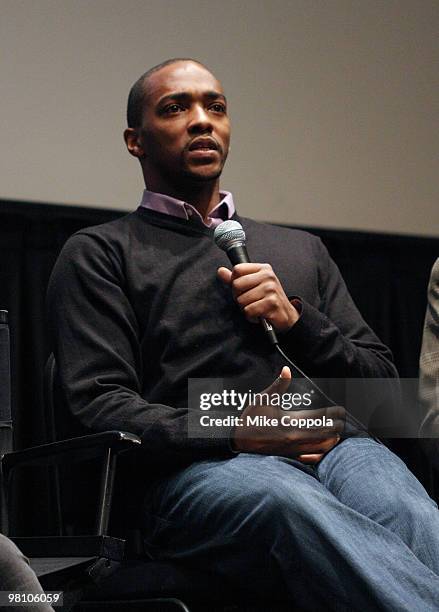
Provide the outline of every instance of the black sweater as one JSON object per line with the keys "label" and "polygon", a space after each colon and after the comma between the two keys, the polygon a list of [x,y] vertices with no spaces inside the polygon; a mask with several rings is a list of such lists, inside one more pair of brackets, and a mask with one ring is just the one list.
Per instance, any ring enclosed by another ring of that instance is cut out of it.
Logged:
{"label": "black sweater", "polygon": [[[122,219],[80,231],[68,240],[54,268],[48,289],[48,309],[54,349],[62,386],[71,412],[90,431],[121,429],[142,436],[144,452],[164,464],[193,461],[208,456],[231,456],[228,440],[223,438],[196,438],[188,436],[187,378],[221,377],[258,379],[261,390],[277,376],[285,362],[269,345],[261,327],[247,322],[232,297],[230,289],[215,277],[217,268],[222,265],[230,267],[227,256],[213,243],[213,231],[195,223],[140,208]],[[305,232],[277,227],[237,217],[246,230],[248,251],[253,262],[270,262],[288,296],[300,296],[303,306],[301,317],[289,332],[279,336],[282,347],[308,374],[317,377],[387,377],[396,375],[390,352],[378,339],[363,320],[348,293],[339,271],[319,239]]]}

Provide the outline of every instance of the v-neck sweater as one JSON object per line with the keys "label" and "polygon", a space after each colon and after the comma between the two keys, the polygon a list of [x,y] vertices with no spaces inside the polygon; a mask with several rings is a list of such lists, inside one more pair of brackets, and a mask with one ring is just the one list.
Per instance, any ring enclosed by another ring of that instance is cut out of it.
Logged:
{"label": "v-neck sweater", "polygon": [[[230,265],[226,254],[215,245],[212,230],[202,225],[143,208],[109,223],[80,230],[67,241],[53,270],[48,291],[49,321],[61,385],[71,412],[87,431],[120,429],[137,434],[142,438],[144,452],[161,463],[175,465],[213,456],[232,456],[229,440],[220,436],[198,437],[188,433],[188,378],[217,378],[250,379],[260,382],[258,392],[276,378],[285,362],[269,344],[261,326],[247,322],[233,298],[230,288],[217,278],[217,267]],[[287,295],[300,297],[302,304],[301,319],[286,333],[278,334],[283,350],[312,377],[383,378],[396,376],[390,351],[383,345],[361,317],[348,292],[339,271],[320,239],[306,232],[258,222],[235,215],[246,232],[248,251],[253,262],[271,263]]]}

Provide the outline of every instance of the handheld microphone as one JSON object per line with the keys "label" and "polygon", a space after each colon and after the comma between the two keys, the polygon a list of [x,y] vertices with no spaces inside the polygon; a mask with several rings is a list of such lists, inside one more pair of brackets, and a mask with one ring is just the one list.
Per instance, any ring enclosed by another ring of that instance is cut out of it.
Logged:
{"label": "handheld microphone", "polygon": [[[214,239],[217,246],[226,252],[233,266],[242,263],[250,263],[250,259],[247,251],[245,242],[246,238],[244,230],[239,222],[232,220],[228,220],[217,226],[214,232]],[[278,340],[274,328],[266,319],[261,317],[260,321],[270,341],[274,345],[278,345]]]}

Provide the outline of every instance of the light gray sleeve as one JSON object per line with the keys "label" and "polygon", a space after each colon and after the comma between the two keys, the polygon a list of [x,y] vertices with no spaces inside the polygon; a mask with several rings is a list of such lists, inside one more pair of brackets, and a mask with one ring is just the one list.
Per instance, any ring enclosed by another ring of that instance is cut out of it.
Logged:
{"label": "light gray sleeve", "polygon": [[[20,591],[25,593],[40,594],[44,592],[35,573],[31,568],[27,559],[13,542],[0,533],[0,591]],[[13,607],[0,605],[0,612],[10,612],[12,609],[15,612],[54,612],[54,609],[47,603],[34,603],[31,605],[15,606]]]}
{"label": "light gray sleeve", "polygon": [[435,442],[436,449],[438,456],[436,461],[439,465],[439,257],[433,266],[428,287],[428,303],[426,313],[420,359],[419,388],[419,399],[424,416],[419,435],[424,438],[438,438]]}

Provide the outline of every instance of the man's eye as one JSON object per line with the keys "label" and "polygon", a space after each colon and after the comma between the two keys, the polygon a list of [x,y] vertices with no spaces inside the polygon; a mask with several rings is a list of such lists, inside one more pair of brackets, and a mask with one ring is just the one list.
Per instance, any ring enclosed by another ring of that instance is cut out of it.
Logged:
{"label": "man's eye", "polygon": [[165,107],[162,112],[168,114],[173,114],[178,113],[183,110],[183,107],[181,105],[174,103],[172,104],[170,104]]}
{"label": "man's eye", "polygon": [[215,112],[224,113],[226,112],[226,108],[224,104],[220,103],[215,103],[210,106],[211,107],[209,108]]}

